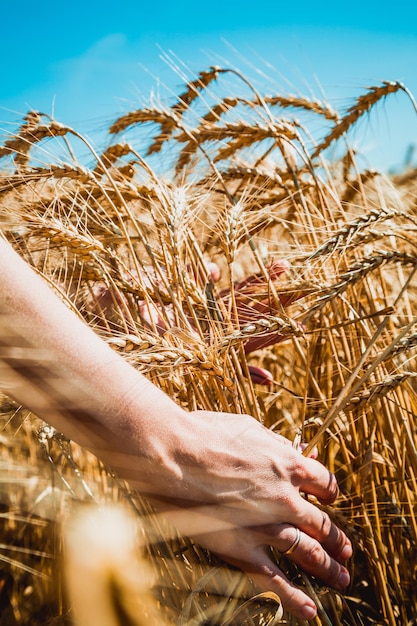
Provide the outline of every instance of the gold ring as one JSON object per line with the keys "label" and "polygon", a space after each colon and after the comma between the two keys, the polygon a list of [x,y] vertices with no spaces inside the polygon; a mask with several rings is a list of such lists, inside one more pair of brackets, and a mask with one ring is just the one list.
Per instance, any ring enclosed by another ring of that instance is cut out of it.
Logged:
{"label": "gold ring", "polygon": [[286,551],[282,552],[281,554],[286,556],[290,555],[294,552],[298,545],[300,541],[301,537],[301,532],[299,528],[295,528],[296,532],[296,536],[293,542]]}

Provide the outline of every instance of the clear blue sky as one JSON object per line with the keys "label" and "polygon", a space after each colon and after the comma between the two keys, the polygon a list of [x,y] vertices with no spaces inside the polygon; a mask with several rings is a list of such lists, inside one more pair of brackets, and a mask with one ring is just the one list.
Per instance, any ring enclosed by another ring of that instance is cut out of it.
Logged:
{"label": "clear blue sky", "polygon": [[[127,0],[117,3],[80,0],[38,3],[22,0],[18,3],[5,2],[0,12],[2,25],[0,43],[2,66],[0,86],[0,132],[8,132],[29,108],[41,110],[85,132],[103,128],[119,114],[135,108],[144,101],[158,80],[176,91],[182,81],[161,58],[163,52],[173,52],[189,69],[189,76],[213,64],[231,64],[255,79],[259,88],[269,93],[283,89],[323,97],[322,89],[328,100],[337,108],[349,105],[364,88],[384,80],[402,80],[417,95],[417,3],[386,3],[382,0],[340,2],[267,0],[208,2],[200,0],[146,2]],[[354,139],[372,166],[386,168],[400,164],[410,143],[417,143],[417,117],[404,94],[398,93],[378,105],[365,124],[359,127]],[[265,79],[255,72],[255,67],[265,73]]]}

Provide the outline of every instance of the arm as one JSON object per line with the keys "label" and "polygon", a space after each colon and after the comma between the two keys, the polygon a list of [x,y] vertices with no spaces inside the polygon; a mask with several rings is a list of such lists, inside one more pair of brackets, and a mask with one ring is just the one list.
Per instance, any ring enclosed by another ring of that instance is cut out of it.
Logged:
{"label": "arm", "polygon": [[322,511],[300,495],[300,491],[314,495],[324,502],[334,501],[338,491],[335,478],[316,460],[304,457],[283,438],[266,429],[249,416],[200,411],[187,413],[112,350],[81,320],[60,301],[39,276],[0,238],[0,387],[72,439],[89,449],[141,492],[151,498],[180,531],[193,537],[231,563],[245,570],[260,587],[277,593],[287,609],[302,618],[311,618],[316,613],[313,601],[290,583],[267,555],[266,546],[272,545],[284,553],[295,539],[295,527],[301,530],[301,538],[291,556],[295,563],[340,591],[349,583],[349,574],[341,562],[351,556],[351,545],[345,535]]}

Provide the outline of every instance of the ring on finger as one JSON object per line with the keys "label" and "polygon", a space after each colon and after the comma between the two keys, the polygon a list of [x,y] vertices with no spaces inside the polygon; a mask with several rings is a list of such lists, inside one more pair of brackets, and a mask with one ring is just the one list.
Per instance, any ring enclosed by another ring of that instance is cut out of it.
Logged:
{"label": "ring on finger", "polygon": [[299,528],[295,527],[296,533],[296,534],[295,538],[293,542],[286,551],[282,552],[281,554],[287,556],[292,554],[295,550],[300,542],[301,538],[301,532]]}

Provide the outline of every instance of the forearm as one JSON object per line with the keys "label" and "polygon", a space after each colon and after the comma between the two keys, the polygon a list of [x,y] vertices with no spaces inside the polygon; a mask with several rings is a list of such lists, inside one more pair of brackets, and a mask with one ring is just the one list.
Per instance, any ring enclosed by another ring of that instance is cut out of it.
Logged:
{"label": "forearm", "polygon": [[[74,440],[92,451],[126,478],[135,480],[146,467],[139,468],[142,460],[145,466],[148,461],[172,464],[172,459],[165,458],[175,446],[175,427],[169,436],[163,430],[178,419],[178,431],[183,413],[174,402],[126,362],[103,341],[57,297],[41,278],[0,238],[0,329],[0,388]],[[164,449],[164,441],[171,450]]]}

